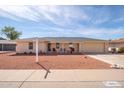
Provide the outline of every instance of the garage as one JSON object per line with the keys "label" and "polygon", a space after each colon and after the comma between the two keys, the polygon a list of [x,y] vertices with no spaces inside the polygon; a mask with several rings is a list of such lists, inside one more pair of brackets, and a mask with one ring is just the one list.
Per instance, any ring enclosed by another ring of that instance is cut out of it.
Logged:
{"label": "garage", "polygon": [[105,51],[105,46],[103,42],[86,42],[83,44],[83,48],[84,52],[91,53],[104,53]]}

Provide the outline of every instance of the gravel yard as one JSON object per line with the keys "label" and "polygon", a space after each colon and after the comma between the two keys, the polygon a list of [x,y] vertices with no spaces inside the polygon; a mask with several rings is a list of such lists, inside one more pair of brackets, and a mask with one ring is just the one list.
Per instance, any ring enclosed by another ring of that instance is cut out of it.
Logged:
{"label": "gravel yard", "polygon": [[[39,56],[39,64],[40,64],[44,67],[48,69],[111,69],[110,66],[110,64],[104,62],[90,57],[85,55],[43,55]],[[35,63],[35,55],[17,55],[14,53],[3,53],[5,54],[0,54],[0,69],[44,69],[41,66]]]}

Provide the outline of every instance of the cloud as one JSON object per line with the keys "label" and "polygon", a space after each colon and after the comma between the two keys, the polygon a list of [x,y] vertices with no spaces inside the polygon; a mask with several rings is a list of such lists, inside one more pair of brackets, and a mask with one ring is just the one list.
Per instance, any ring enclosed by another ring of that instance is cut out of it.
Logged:
{"label": "cloud", "polygon": [[123,16],[112,20],[112,22],[123,22],[124,20],[124,14]]}
{"label": "cloud", "polygon": [[88,14],[90,15],[90,23],[93,25],[97,25],[102,24],[110,20],[111,18],[111,12],[109,11],[109,7],[107,6],[95,6],[93,7],[88,10]]}
{"label": "cloud", "polygon": [[52,22],[57,25],[63,26],[72,24],[75,23],[73,24],[77,23],[77,21],[83,20],[81,21],[86,20],[88,20],[89,16],[83,11],[81,11],[75,7],[73,6],[38,6],[34,8],[37,9],[38,13],[39,13],[45,17],[43,18],[46,18]]}
{"label": "cloud", "polygon": [[[45,21],[46,20],[55,24],[65,26],[65,25],[76,24],[80,22],[80,21],[84,22],[88,22],[89,24],[96,25],[104,23],[108,21],[110,21],[112,15],[110,10],[109,8],[111,7],[107,6],[77,6],[73,6],[51,5],[46,5],[38,6],[40,5],[34,6],[30,5],[24,6],[9,6],[5,5],[1,6],[0,7],[0,16],[6,17],[15,20],[21,20],[21,19],[34,21],[35,22]],[[117,21],[123,20],[124,18],[119,18]],[[116,18],[114,19],[116,20]]]}
{"label": "cloud", "polygon": [[14,20],[18,20],[19,19],[20,21],[20,18],[29,20],[33,21],[37,21],[38,19],[38,14],[36,12],[32,12],[32,11],[29,6],[0,6],[0,10],[1,10],[0,14],[4,17],[6,17]]}
{"label": "cloud", "polygon": [[51,22],[57,25],[63,26],[66,25],[73,24],[73,22],[76,22],[82,20],[88,20],[89,16],[83,11],[83,8],[82,10],[75,8],[77,7],[71,6],[0,6],[0,16],[6,17],[14,20],[21,20],[21,19],[34,21],[36,22],[40,22],[42,20],[46,20]]}
{"label": "cloud", "polygon": [[53,27],[45,28],[47,27],[42,27],[43,31],[41,34],[41,30],[37,31],[35,31],[36,34],[37,32],[39,36],[57,36],[57,37],[61,36],[65,36],[69,37],[67,36],[72,37],[70,36],[74,37],[76,36],[77,38],[77,36],[81,37],[85,37],[98,38],[105,39],[109,39],[113,37],[113,38],[117,36],[124,36],[124,28],[104,28],[90,27],[86,28],[88,27],[83,27],[79,26],[79,27],[75,29],[71,28],[67,29],[62,27]]}
{"label": "cloud", "polygon": [[[83,28],[78,30],[77,28],[77,32],[85,36],[93,36],[100,37],[109,35],[110,36],[123,35],[124,35],[124,28],[116,28],[118,29],[112,28]],[[109,37],[108,36],[108,38],[109,38]]]}
{"label": "cloud", "polygon": [[[51,6],[45,5],[41,6],[37,5],[38,6],[34,6],[30,5],[32,6],[0,6],[0,16],[8,18],[14,20],[19,21],[23,21],[28,20],[29,22],[31,21],[35,23],[35,25],[33,25],[29,28],[30,27],[20,27],[22,28],[30,31],[30,29],[37,30],[38,30],[40,34],[40,31],[46,35],[52,35],[52,34],[56,36],[77,36],[96,37],[104,37],[108,36],[112,37],[112,36],[124,34],[124,29],[122,28],[118,28],[117,26],[119,25],[114,25],[117,27],[110,26],[113,21],[111,20],[113,16],[113,18],[116,22],[120,22],[124,20],[123,16],[117,16],[119,17],[114,16],[114,18],[112,12],[117,15],[121,15],[116,11],[110,11],[110,7],[106,6]],[[105,27],[105,26],[107,23],[111,23],[110,24]],[[107,26],[109,26],[113,28],[107,28]],[[100,24],[101,26],[101,27],[99,26]],[[42,24],[44,25],[41,25]]]}
{"label": "cloud", "polygon": [[102,6],[103,7],[89,6],[61,6],[50,5],[44,5],[40,6],[0,6],[0,16],[6,17],[11,19],[19,21],[24,20],[28,20],[36,22],[42,22],[47,21],[59,26],[65,27],[66,26],[75,26],[79,25],[80,22],[86,22],[92,25],[96,25],[104,23],[108,21],[110,16],[108,9],[108,7]]}

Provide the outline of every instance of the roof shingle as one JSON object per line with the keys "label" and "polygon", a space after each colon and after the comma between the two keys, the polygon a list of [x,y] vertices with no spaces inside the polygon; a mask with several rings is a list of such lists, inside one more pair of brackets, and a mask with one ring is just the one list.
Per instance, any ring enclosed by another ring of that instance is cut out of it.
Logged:
{"label": "roof shingle", "polygon": [[[87,41],[106,41],[108,40],[96,39],[91,38],[79,37],[42,37],[40,38],[38,37],[39,40],[46,41],[55,41],[59,42],[64,41],[74,42]],[[19,41],[26,41],[35,40],[37,38],[35,37],[33,38],[27,38],[16,40]]]}

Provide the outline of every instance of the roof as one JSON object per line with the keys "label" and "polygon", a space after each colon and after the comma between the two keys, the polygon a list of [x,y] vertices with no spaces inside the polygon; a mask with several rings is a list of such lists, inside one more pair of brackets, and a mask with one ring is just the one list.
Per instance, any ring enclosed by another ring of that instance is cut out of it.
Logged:
{"label": "roof", "polygon": [[119,38],[121,39],[112,40],[111,43],[124,43],[124,38]]}
{"label": "roof", "polygon": [[[91,38],[79,37],[40,37],[42,38],[38,38],[38,40],[47,41],[53,41],[60,42],[65,41],[70,42],[74,42],[87,41],[106,41],[108,40],[96,39]],[[36,37],[34,38],[27,38],[16,40],[17,41],[32,41],[36,39]]]}
{"label": "roof", "polygon": [[16,42],[12,40],[0,40],[0,44],[16,44]]}

